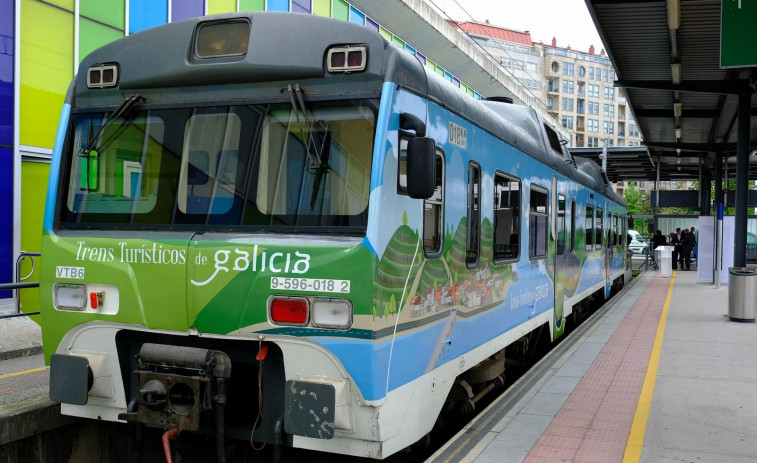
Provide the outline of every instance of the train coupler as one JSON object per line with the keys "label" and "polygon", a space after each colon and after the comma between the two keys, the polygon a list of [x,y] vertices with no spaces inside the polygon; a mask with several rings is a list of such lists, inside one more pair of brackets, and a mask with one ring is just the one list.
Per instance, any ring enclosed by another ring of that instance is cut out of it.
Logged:
{"label": "train coupler", "polygon": [[199,429],[202,413],[213,412],[221,417],[220,421],[216,415],[216,428],[221,424],[226,398],[227,383],[231,374],[231,361],[225,352],[189,347],[145,343],[136,357],[138,367],[134,372],[138,377],[137,410],[119,414],[119,419],[131,422],[158,425],[166,429],[173,429],[195,431]]}

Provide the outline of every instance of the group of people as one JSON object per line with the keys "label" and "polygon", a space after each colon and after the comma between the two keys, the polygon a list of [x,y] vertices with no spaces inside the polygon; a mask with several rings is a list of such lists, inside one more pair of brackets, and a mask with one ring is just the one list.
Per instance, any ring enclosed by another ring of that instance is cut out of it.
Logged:
{"label": "group of people", "polygon": [[691,264],[692,252],[695,251],[696,245],[695,227],[691,227],[691,230],[676,228],[675,233],[670,233],[667,238],[658,229],[652,239],[653,250],[660,246],[669,245],[673,247],[672,256],[672,269],[691,270]]}

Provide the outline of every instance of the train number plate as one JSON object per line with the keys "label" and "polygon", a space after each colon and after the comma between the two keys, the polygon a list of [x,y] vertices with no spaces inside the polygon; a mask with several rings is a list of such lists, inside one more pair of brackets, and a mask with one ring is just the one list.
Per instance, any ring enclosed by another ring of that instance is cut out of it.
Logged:
{"label": "train number plate", "polygon": [[350,293],[350,280],[317,279],[301,278],[271,277],[271,283],[270,288],[279,291],[307,291],[316,292],[339,293]]}

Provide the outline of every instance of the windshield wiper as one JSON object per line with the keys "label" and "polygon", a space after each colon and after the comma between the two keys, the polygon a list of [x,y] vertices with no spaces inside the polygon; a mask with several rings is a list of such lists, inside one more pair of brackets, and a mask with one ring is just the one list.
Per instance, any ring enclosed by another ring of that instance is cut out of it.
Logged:
{"label": "windshield wiper", "polygon": [[[310,204],[311,210],[314,208],[321,181],[324,173],[327,173],[329,168],[328,161],[332,136],[328,124],[322,120],[310,122],[308,115],[308,111],[304,99],[303,92],[299,84],[294,84],[294,88],[290,83],[287,88],[289,94],[290,100],[300,132],[300,136],[305,146],[307,167],[306,165],[306,170],[314,174],[313,185]],[[304,119],[305,129],[304,131],[298,114],[301,109]],[[307,137],[304,135],[307,130]]]}
{"label": "windshield wiper", "polygon": [[123,115],[138,102],[146,100],[139,94],[133,94],[126,97],[122,103],[112,112],[94,135],[89,140],[86,146],[80,150],[79,156],[88,158],[107,128],[117,119]]}

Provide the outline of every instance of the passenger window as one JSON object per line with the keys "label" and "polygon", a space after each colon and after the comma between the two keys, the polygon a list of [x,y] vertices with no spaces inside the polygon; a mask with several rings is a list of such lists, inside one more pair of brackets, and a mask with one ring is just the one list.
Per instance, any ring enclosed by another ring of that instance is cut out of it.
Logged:
{"label": "passenger window", "polygon": [[481,181],[479,165],[471,162],[468,167],[468,204],[467,227],[466,252],[466,263],[469,268],[476,267],[478,263],[480,236],[480,185]]}
{"label": "passenger window", "polygon": [[495,262],[518,259],[520,252],[520,218],[521,196],[521,182],[517,179],[508,177],[497,171],[494,182],[494,240],[493,253]]}
{"label": "passenger window", "polygon": [[576,243],[577,238],[576,229],[576,204],[575,199],[572,199],[571,204],[571,217],[570,238],[571,236],[570,243],[571,243],[570,250],[572,251],[579,247]]}
{"label": "passenger window", "polygon": [[597,208],[596,213],[596,224],[595,241],[595,249],[601,249],[603,242],[603,208]]}
{"label": "passenger window", "polygon": [[441,255],[443,239],[443,234],[444,192],[444,178],[445,174],[444,159],[441,151],[437,151],[436,158],[436,185],[434,193],[431,198],[424,201],[423,240],[424,250],[426,257],[437,257]]}
{"label": "passenger window", "polygon": [[556,251],[557,255],[563,255],[565,251],[565,245],[566,241],[565,232],[565,221],[566,203],[565,196],[559,193],[558,198],[557,224],[557,249]]}
{"label": "passenger window", "polygon": [[548,211],[547,207],[548,199],[548,191],[542,187],[536,186],[532,186],[530,192],[529,234],[529,256],[532,258],[541,258],[546,256],[547,250],[547,235]]}
{"label": "passenger window", "polygon": [[592,205],[586,205],[585,224],[585,247],[587,251],[593,250],[594,238],[594,210]]}

